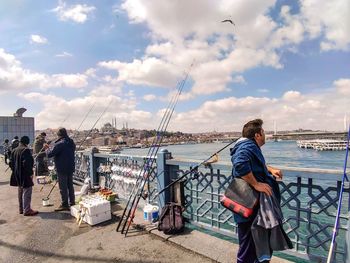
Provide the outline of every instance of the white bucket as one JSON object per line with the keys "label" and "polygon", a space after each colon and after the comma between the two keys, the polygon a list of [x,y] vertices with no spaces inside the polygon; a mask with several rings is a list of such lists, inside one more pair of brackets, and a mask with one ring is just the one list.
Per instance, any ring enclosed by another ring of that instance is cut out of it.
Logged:
{"label": "white bucket", "polygon": [[146,204],[144,207],[143,212],[144,216],[143,216],[145,221],[152,222],[152,216],[153,206],[149,204]]}
{"label": "white bucket", "polygon": [[50,199],[48,198],[43,198],[42,201],[43,206],[50,206]]}

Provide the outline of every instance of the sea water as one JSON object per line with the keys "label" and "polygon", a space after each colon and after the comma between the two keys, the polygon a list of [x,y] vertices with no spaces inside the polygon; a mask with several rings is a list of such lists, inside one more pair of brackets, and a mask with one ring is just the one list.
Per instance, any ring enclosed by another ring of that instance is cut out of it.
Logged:
{"label": "sea water", "polygon": [[[261,147],[267,163],[271,165],[276,166],[307,168],[330,169],[343,170],[345,155],[345,151],[318,151],[311,149],[302,149],[297,146],[296,141],[281,141],[279,142],[267,141],[265,145]],[[226,145],[225,143],[207,143],[205,144],[188,144],[163,146],[159,149],[166,149],[173,154],[171,155],[175,158],[194,159],[200,162],[206,159]],[[138,155],[147,155],[149,148],[143,148],[141,149],[126,149],[122,151],[122,154]],[[230,162],[230,153],[229,149],[233,146],[230,146],[219,154],[219,161]]]}

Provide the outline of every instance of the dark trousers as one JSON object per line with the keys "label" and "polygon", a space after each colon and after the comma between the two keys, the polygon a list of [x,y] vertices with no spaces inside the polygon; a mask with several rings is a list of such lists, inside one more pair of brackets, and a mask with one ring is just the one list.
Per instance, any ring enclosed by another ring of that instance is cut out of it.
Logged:
{"label": "dark trousers", "polygon": [[[256,251],[252,235],[251,234],[251,229],[252,221],[248,222],[242,223],[238,223],[238,229],[239,249],[237,255],[237,263],[257,263],[259,262],[256,255]],[[265,263],[270,262],[268,261],[264,261]]]}
{"label": "dark trousers", "polygon": [[36,163],[36,168],[35,170],[36,176],[44,176],[48,175],[48,171],[47,164],[44,158],[45,157],[40,156],[38,158],[37,156]]}
{"label": "dark trousers", "polygon": [[[73,174],[66,174],[58,173],[58,181],[61,197],[62,202],[61,204],[62,206],[75,205],[75,199],[73,183]],[[69,201],[68,203],[68,199],[69,197]]]}

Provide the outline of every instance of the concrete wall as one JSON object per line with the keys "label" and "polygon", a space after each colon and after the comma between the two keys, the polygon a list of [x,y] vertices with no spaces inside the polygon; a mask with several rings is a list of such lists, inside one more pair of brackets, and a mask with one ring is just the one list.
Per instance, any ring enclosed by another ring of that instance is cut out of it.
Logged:
{"label": "concrete wall", "polygon": [[9,139],[10,143],[14,136],[18,136],[20,139],[20,137],[25,135],[29,137],[30,139],[30,144],[32,144],[34,140],[35,133],[34,122],[34,118],[32,117],[18,117],[4,116],[0,116],[0,145],[2,145],[5,139]]}

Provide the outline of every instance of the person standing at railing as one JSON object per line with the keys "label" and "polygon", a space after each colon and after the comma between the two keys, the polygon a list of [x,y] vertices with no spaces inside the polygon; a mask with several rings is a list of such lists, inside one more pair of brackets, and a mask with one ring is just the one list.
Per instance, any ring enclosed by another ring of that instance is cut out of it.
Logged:
{"label": "person standing at railing", "polygon": [[46,134],[45,132],[41,132],[35,139],[33,146],[33,153],[36,159],[36,170],[35,168],[36,174],[34,175],[39,176],[47,175],[48,173],[48,168],[45,160],[46,154],[44,148],[45,143],[46,145],[46,139],[45,141]]}
{"label": "person standing at railing", "polygon": [[54,158],[54,160],[57,172],[58,181],[61,197],[61,205],[54,210],[57,211],[61,211],[70,210],[69,206],[75,205],[75,199],[73,183],[73,175],[75,168],[75,152],[76,146],[73,140],[69,137],[65,128],[60,128],[57,133],[58,138],[55,143],[52,149],[50,149],[48,144],[45,144],[46,153],[48,158]]}
{"label": "person standing at railing", "polygon": [[[280,200],[280,194],[279,187],[275,179],[275,178],[282,179],[282,172],[278,169],[273,168],[266,165],[265,160],[261,151],[261,147],[265,144],[265,133],[262,127],[263,121],[260,119],[255,119],[245,124],[243,128],[242,135],[243,138],[239,139],[231,150],[231,160],[233,164],[233,168],[232,172],[234,177],[239,177],[243,179],[254,189],[261,194],[263,193],[267,196],[274,196],[278,201],[278,207]],[[268,257],[258,258],[257,253],[257,249],[255,245],[252,233],[252,227],[254,220],[257,216],[259,211],[259,206],[257,206],[254,211],[253,215],[248,218],[244,218],[238,214],[234,213],[234,218],[238,226],[239,249],[237,256],[237,263],[269,262],[272,251],[268,251],[270,255]],[[267,213],[272,211],[261,211]]]}

